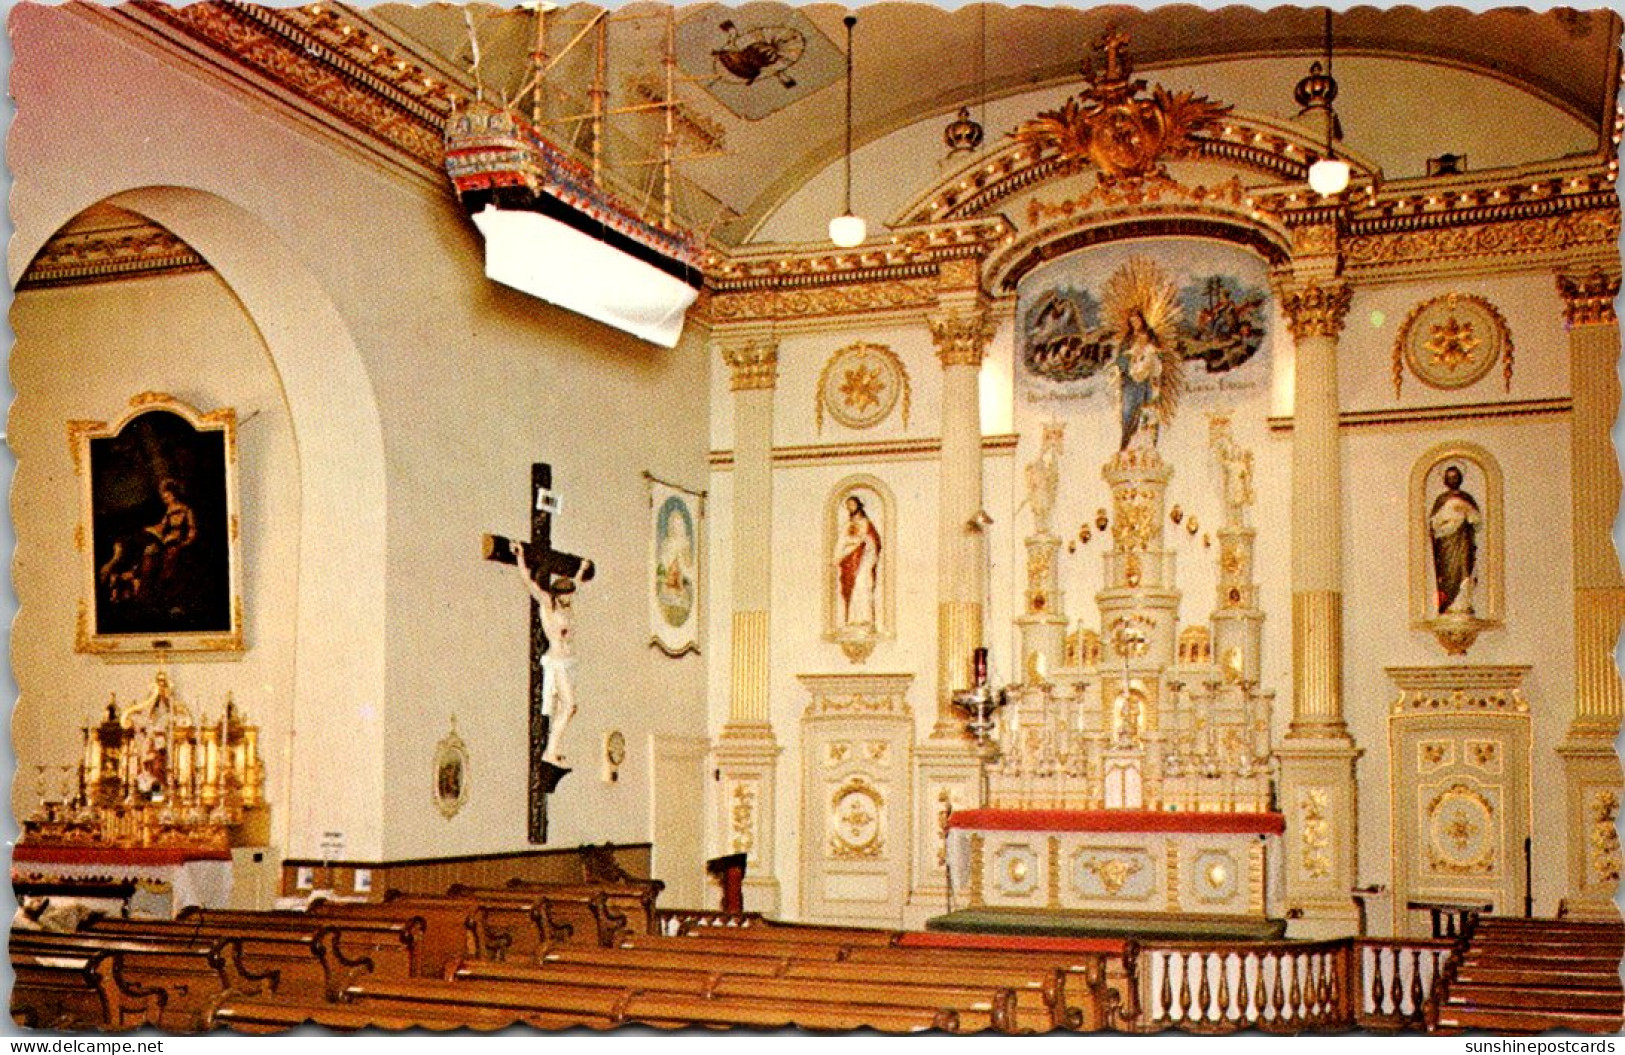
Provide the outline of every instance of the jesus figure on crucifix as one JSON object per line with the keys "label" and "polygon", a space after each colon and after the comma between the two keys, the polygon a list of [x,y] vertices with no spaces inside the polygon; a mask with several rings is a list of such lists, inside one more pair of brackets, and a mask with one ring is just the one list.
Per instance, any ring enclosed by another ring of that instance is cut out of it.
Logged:
{"label": "jesus figure on crucifix", "polygon": [[560,751],[564,731],[577,709],[574,697],[573,680],[576,661],[573,643],[573,614],[571,602],[576,583],[572,578],[552,574],[544,569],[539,571],[548,581],[545,586],[539,582],[530,565],[528,544],[515,542],[515,565],[536,602],[547,647],[539,659],[544,678],[543,711],[548,719],[548,736],[542,760],[561,767],[564,759]]}

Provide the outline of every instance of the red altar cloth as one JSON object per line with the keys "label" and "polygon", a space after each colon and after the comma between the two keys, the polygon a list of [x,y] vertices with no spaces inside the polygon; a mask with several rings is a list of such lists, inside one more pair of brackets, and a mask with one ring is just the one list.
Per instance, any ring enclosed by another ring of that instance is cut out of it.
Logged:
{"label": "red altar cloth", "polygon": [[13,847],[12,863],[72,865],[116,864],[126,866],[177,866],[191,862],[212,860],[231,861],[231,852],[225,849],[179,848],[174,847],[148,848],[41,846],[20,843]]}
{"label": "red altar cloth", "polygon": [[1280,834],[1284,832],[1284,816],[1273,812],[1197,812],[1117,809],[1077,811],[1053,810],[1020,810],[983,808],[954,812],[948,821],[951,829],[1078,832],[1159,832],[1237,834]]}

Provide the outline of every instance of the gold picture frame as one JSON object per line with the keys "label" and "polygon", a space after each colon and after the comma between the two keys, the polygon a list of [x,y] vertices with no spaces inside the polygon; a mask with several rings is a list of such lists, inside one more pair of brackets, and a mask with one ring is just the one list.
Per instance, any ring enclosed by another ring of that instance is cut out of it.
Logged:
{"label": "gold picture frame", "polygon": [[108,658],[240,654],[246,649],[240,572],[236,416],[232,407],[204,412],[166,393],[144,392],[132,398],[123,415],[114,422],[76,420],[68,423],[69,440],[81,493],[81,519],[74,534],[83,579],[74,649]]}

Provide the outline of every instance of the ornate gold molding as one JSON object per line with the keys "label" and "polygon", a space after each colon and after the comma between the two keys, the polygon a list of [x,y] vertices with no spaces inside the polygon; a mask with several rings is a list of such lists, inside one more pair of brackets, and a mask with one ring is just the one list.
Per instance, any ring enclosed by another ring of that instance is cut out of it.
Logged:
{"label": "ornate gold molding", "polygon": [[1529,219],[1454,224],[1432,228],[1360,233],[1361,223],[1353,224],[1354,232],[1341,241],[1344,263],[1351,268],[1373,268],[1411,263],[1426,263],[1469,257],[1525,255],[1588,246],[1613,248],[1618,243],[1621,226],[1618,208],[1589,210]]}
{"label": "ornate gold molding", "polygon": [[763,337],[722,343],[720,350],[723,360],[730,368],[732,375],[731,387],[733,391],[772,389],[776,385],[778,354],[778,343],[775,339]]}
{"label": "ornate gold molding", "polygon": [[115,228],[61,233],[50,239],[33,260],[17,285],[18,291],[110,282],[166,274],[183,274],[210,270],[208,263],[187,244],[165,229],[131,215],[132,223]]}
{"label": "ornate gold molding", "polygon": [[1400,690],[1400,696],[1391,704],[1390,715],[1459,713],[1528,715],[1528,704],[1521,691],[1521,683],[1531,667],[1514,665],[1468,666],[1390,667],[1384,670]]}
{"label": "ornate gold molding", "polygon": [[1300,796],[1299,809],[1301,824],[1301,871],[1307,878],[1322,879],[1330,876],[1332,868],[1330,844],[1329,797],[1325,788],[1305,788]]}
{"label": "ornate gold molding", "polygon": [[[774,466],[854,462],[858,463],[933,460],[940,458],[941,444],[938,439],[922,438],[866,442],[782,446],[773,448],[771,458]],[[981,446],[984,456],[1014,456],[1019,440],[1018,434],[1003,434],[983,437]],[[734,451],[718,450],[709,453],[708,462],[712,469],[729,469],[735,464]]]}
{"label": "ornate gold molding", "polygon": [[444,162],[442,124],[461,91],[355,26],[348,35],[322,4],[284,10],[227,0],[176,5],[138,0],[133,9],[228,57],[332,117],[423,164],[438,170]]}
{"label": "ornate gold molding", "polygon": [[1621,289],[1621,276],[1617,273],[1609,273],[1600,268],[1595,268],[1584,274],[1557,274],[1556,279],[1557,290],[1564,301],[1565,323],[1570,327],[1613,324],[1618,321],[1614,303]]}
{"label": "ornate gold molding", "polygon": [[717,322],[804,318],[927,308],[935,303],[937,282],[928,277],[874,282],[855,281],[845,284],[793,290],[761,289],[742,292],[717,292],[711,295],[709,305],[711,318]]}
{"label": "ornate gold molding", "polygon": [[930,314],[927,319],[939,359],[944,367],[963,365],[979,367],[986,349],[994,334],[995,327],[990,313],[984,305],[966,309],[952,307]]}
{"label": "ornate gold molding", "polygon": [[1341,332],[1346,314],[1352,300],[1352,288],[1345,283],[1335,282],[1324,285],[1311,281],[1300,287],[1282,290],[1281,305],[1289,320],[1289,327],[1296,340],[1317,336],[1335,338]]}

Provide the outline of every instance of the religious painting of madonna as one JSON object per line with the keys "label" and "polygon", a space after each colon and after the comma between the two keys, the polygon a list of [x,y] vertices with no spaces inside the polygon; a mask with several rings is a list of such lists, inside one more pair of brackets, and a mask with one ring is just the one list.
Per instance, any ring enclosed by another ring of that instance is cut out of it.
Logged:
{"label": "religious painting of madonna", "polygon": [[68,425],[81,486],[82,520],[79,536],[85,579],[76,638],[76,650],[95,654],[218,652],[242,651],[244,645],[240,598],[236,591],[235,413],[230,407],[205,414],[165,394],[145,393],[134,398],[126,415],[114,424],[78,420]]}

